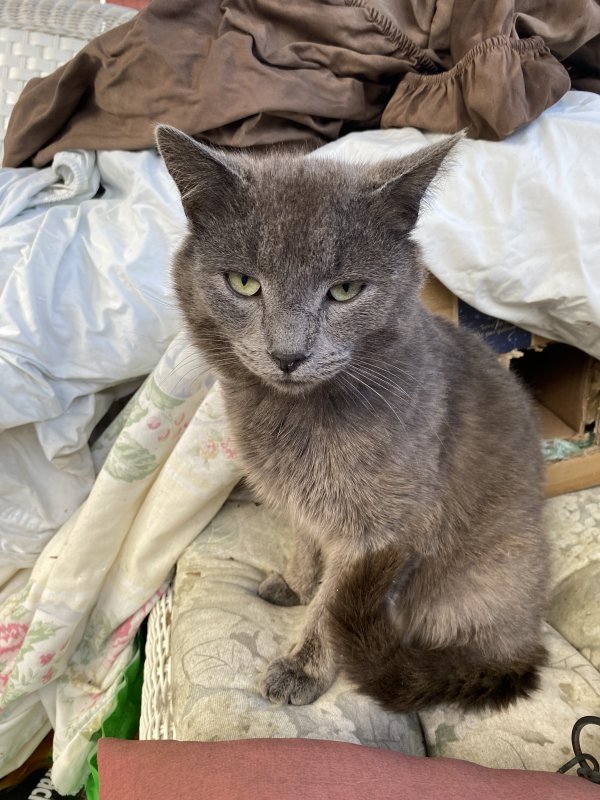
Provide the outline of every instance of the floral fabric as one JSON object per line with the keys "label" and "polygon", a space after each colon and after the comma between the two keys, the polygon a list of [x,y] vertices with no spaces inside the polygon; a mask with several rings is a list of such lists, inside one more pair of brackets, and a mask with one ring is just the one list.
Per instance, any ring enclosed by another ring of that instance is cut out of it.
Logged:
{"label": "floral fabric", "polygon": [[8,594],[0,606],[0,774],[6,774],[23,762],[51,727],[55,728],[53,782],[61,794],[74,793],[85,780],[91,737],[114,706],[124,669],[132,658],[134,636],[140,624],[163,591],[179,555],[213,517],[240,476],[226,427],[220,390],[200,356],[181,335],[174,340],[156,369],[100,440],[94,454],[99,473],[90,496],[48,544],[18,591]]}

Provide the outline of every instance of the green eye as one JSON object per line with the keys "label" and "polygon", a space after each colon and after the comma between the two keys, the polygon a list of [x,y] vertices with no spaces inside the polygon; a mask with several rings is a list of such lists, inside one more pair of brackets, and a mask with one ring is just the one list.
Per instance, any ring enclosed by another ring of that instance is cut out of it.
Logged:
{"label": "green eye", "polygon": [[350,282],[344,282],[331,287],[328,294],[330,298],[338,302],[344,302],[352,299],[360,293],[364,287],[363,283],[359,281],[354,281]]}
{"label": "green eye", "polygon": [[226,273],[226,278],[229,284],[234,291],[242,296],[249,297],[257,294],[261,288],[260,283],[255,279],[247,275],[236,272]]}

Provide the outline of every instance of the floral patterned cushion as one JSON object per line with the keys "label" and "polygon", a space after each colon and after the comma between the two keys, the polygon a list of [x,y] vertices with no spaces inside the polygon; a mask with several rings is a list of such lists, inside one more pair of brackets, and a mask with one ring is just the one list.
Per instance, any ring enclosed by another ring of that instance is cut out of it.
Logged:
{"label": "floral patterned cushion", "polygon": [[293,738],[326,739],[377,746],[415,755],[424,755],[423,739],[416,715],[402,716],[385,712],[373,701],[355,693],[348,682],[338,679],[332,688],[314,703],[307,706],[273,706],[261,696],[258,687],[259,676],[270,659],[286,651],[294,642],[305,612],[303,607],[286,608],[276,607],[257,597],[257,586],[266,572],[283,569],[289,553],[290,532],[284,523],[262,507],[251,502],[230,500],[179,560],[176,579],[171,636],[172,688],[175,735],[177,739],[210,741],[249,738]]}
{"label": "floral patterned cushion", "polygon": [[[266,571],[283,568],[290,549],[290,534],[284,522],[262,507],[243,499],[231,499],[179,560],[175,588],[171,641],[173,710],[176,738],[208,741],[260,737],[290,737],[331,739],[375,745],[414,754],[424,753],[421,729],[415,717],[388,714],[341,679],[311,707],[271,706],[260,696],[257,686],[259,676],[269,660],[292,644],[303,619],[303,608],[276,608],[257,597],[256,588]],[[600,586],[600,488],[547,501],[548,528],[555,545],[555,581],[557,586],[545,635],[550,657],[538,694],[502,712],[472,714],[444,706],[419,714],[427,752],[432,755],[460,758],[493,767],[554,771],[571,757],[570,729],[578,718],[600,710],[600,654],[598,605]],[[600,754],[600,731],[592,726],[582,733],[583,750]]]}
{"label": "floral patterned cushion", "polygon": [[547,523],[554,545],[554,565],[555,589],[550,608],[548,618],[552,625],[600,671],[600,486],[595,488],[555,498],[547,502]]}
{"label": "floral patterned cushion", "polygon": [[[553,629],[547,626],[545,633],[545,643],[550,655],[548,666],[543,670],[541,691],[503,711],[482,714],[464,713],[453,708],[441,707],[420,714],[429,754],[469,760],[485,766],[497,768],[539,770],[553,772],[572,757],[571,732],[574,724],[579,717],[598,713],[600,706],[600,675],[593,665]],[[584,752],[600,754],[600,729],[592,726],[584,730],[581,741]]]}
{"label": "floral patterned cushion", "polygon": [[[546,502],[546,525],[553,545],[554,579],[555,587],[549,609],[545,638],[550,657],[543,675],[542,689],[529,700],[500,713],[485,715],[466,715],[451,709],[437,709],[420,715],[430,754],[464,758],[487,766],[555,771],[573,755],[571,747],[571,730],[578,717],[600,714],[600,486],[596,488],[554,498]],[[591,725],[582,732],[581,743],[584,751],[600,756],[600,729]]]}

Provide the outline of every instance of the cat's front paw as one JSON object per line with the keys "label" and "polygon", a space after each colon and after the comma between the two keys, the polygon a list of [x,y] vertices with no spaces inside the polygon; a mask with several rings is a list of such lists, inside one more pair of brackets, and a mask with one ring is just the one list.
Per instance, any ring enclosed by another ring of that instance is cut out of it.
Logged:
{"label": "cat's front paw", "polygon": [[261,598],[273,604],[280,606],[295,606],[300,604],[300,599],[296,592],[291,589],[281,574],[272,571],[261,583],[258,588],[258,593]]}
{"label": "cat's front paw", "polygon": [[325,679],[320,679],[307,674],[300,659],[294,656],[289,656],[276,659],[268,667],[262,681],[262,690],[265,697],[274,704],[282,704],[303,705],[312,703],[328,688],[330,681]]}

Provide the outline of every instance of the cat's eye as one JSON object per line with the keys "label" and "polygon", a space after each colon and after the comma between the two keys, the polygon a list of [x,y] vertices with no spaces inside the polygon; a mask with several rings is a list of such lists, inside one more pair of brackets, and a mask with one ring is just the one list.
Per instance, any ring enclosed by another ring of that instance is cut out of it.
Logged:
{"label": "cat's eye", "polygon": [[348,281],[333,286],[329,289],[328,296],[332,299],[338,302],[344,302],[352,299],[358,295],[362,290],[364,288],[365,284],[359,281]]}
{"label": "cat's eye", "polygon": [[247,297],[257,295],[261,288],[260,283],[254,278],[245,274],[234,272],[226,273],[226,279],[233,290],[238,294]]}

